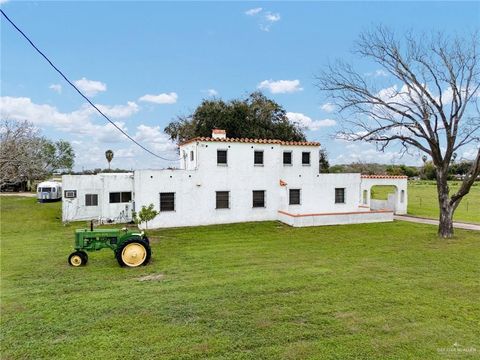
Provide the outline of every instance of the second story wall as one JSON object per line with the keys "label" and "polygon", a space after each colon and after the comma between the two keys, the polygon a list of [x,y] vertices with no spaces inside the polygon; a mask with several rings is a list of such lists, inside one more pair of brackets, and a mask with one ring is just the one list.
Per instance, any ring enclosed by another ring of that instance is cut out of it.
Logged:
{"label": "second story wall", "polygon": [[268,174],[270,176],[301,172],[305,174],[319,174],[319,146],[302,146],[275,144],[207,141],[197,141],[181,146],[180,151],[183,158],[181,168],[214,174],[218,171],[218,174],[225,175],[232,172],[239,174],[241,172],[246,172],[252,175]]}

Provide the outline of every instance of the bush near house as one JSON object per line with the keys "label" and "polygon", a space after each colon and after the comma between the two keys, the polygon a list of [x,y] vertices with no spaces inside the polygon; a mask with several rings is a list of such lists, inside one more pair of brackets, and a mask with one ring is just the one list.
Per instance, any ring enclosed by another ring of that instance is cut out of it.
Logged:
{"label": "bush near house", "polygon": [[442,349],[451,349],[455,344],[480,351],[479,306],[480,246],[478,233],[457,230],[452,240],[438,240],[435,226],[401,222],[306,228],[292,228],[276,222],[248,223],[150,231],[153,254],[151,265],[130,269],[119,268],[110,253],[105,251],[90,254],[89,264],[82,268],[70,268],[65,261],[73,242],[73,230],[86,223],[61,225],[60,203],[38,204],[33,198],[1,197],[2,226],[1,231],[2,314],[0,327],[2,359],[199,359],[204,358],[227,359],[426,359],[445,358]]}

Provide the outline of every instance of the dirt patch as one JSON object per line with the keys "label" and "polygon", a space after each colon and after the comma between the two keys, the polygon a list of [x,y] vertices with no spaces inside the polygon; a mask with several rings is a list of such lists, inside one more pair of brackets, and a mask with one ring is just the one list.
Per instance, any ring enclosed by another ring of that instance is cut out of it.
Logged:
{"label": "dirt patch", "polygon": [[138,281],[160,281],[164,279],[165,277],[165,275],[163,274],[152,274],[144,276],[143,276],[139,278],[138,277]]}

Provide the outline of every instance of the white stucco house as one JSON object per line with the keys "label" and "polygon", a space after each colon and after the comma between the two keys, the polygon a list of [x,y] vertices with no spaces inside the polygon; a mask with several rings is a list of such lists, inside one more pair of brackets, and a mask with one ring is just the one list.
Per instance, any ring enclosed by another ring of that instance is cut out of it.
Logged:
{"label": "white stucco house", "polygon": [[[137,170],[131,173],[105,173],[94,175],[66,175],[61,178],[64,191],[62,221],[90,220],[94,219],[106,222],[123,222],[131,220],[132,211],[153,203],[159,215],[149,223],[149,228],[192,226],[252,221],[278,220],[293,226],[309,226],[392,221],[394,213],[405,214],[407,207],[407,178],[403,176],[367,176],[359,174],[319,174],[319,156],[320,144],[316,142],[292,142],[264,139],[245,139],[227,138],[224,130],[215,129],[210,137],[192,139],[180,145],[180,159],[179,169]],[[387,201],[370,200],[370,188],[375,185],[395,185],[396,191]]]}

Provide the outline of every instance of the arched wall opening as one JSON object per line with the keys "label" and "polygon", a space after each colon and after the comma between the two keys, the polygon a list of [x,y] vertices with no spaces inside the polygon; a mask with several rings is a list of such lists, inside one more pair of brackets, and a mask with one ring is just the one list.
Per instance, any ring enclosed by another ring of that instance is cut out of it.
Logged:
{"label": "arched wall opening", "polygon": [[407,212],[408,199],[407,188],[408,184],[406,176],[372,175],[362,175],[359,195],[360,199],[360,207],[372,210],[383,210],[387,209],[393,211],[397,214],[406,214]]}
{"label": "arched wall opening", "polygon": [[397,186],[393,185],[374,185],[369,188],[370,196],[370,208],[373,210],[387,210],[396,211],[396,204],[399,199],[400,195]]}

